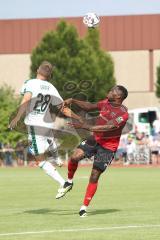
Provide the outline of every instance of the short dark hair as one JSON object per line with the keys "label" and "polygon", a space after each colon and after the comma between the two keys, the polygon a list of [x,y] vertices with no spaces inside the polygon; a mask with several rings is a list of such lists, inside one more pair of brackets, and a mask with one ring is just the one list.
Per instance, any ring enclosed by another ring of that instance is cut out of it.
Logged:
{"label": "short dark hair", "polygon": [[49,80],[51,77],[51,75],[53,70],[53,66],[50,62],[46,61],[43,61],[40,65],[38,69],[37,68],[37,73],[45,77],[47,79],[45,80]]}
{"label": "short dark hair", "polygon": [[120,90],[122,94],[122,98],[123,100],[127,98],[128,94],[128,91],[124,86],[120,85],[115,86],[119,89],[117,90]]}

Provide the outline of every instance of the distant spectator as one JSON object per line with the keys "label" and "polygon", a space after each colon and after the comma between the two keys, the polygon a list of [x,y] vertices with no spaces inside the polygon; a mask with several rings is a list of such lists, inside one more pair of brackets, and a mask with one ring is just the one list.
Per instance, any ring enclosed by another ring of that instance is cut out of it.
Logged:
{"label": "distant spectator", "polygon": [[3,145],[0,141],[0,167],[3,163],[3,152],[2,154],[3,149]]}
{"label": "distant spectator", "polygon": [[143,133],[137,132],[135,137],[136,139],[136,144],[141,145],[145,144],[144,143],[145,135],[145,133],[141,132]]}
{"label": "distant spectator", "polygon": [[153,126],[153,130],[155,135],[159,134],[160,132],[160,119],[156,119],[155,121],[154,119]]}
{"label": "distant spectator", "polygon": [[4,155],[5,165],[8,166],[12,166],[13,164],[13,159],[12,154],[14,150],[13,149],[9,143],[7,144],[5,144],[3,149]]}
{"label": "distant spectator", "polygon": [[150,147],[151,136],[147,134],[146,134],[144,138],[143,137],[143,142],[145,146],[146,144],[146,147]]}
{"label": "distant spectator", "polygon": [[127,153],[127,160],[126,164],[133,163],[135,159],[136,145],[135,140],[133,136],[129,135],[127,141],[126,151]]}
{"label": "distant spectator", "polygon": [[126,153],[127,139],[128,135],[126,134],[125,134],[121,136],[120,140],[119,147],[116,153],[116,160],[119,159],[117,160],[122,160],[124,164],[127,160],[127,151]]}
{"label": "distant spectator", "polygon": [[21,166],[24,165],[24,148],[23,141],[19,140],[21,141],[18,141],[18,142],[15,149],[16,150],[17,164],[17,165]]}
{"label": "distant spectator", "polygon": [[160,145],[160,134],[158,134],[156,135],[151,137],[150,139],[150,143],[151,157],[151,162],[154,164],[158,164],[159,162]]}

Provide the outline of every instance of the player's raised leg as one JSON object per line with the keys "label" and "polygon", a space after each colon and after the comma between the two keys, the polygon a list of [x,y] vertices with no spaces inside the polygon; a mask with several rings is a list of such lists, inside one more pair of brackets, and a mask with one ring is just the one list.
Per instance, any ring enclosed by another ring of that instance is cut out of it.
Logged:
{"label": "player's raised leg", "polygon": [[56,169],[50,162],[46,161],[42,161],[39,163],[39,167],[44,170],[45,173],[60,184],[61,187],[64,186],[65,181]]}
{"label": "player's raised leg", "polygon": [[71,190],[73,186],[73,181],[74,175],[78,167],[78,162],[85,157],[83,156],[85,155],[83,150],[79,148],[77,148],[71,157],[68,162],[68,178],[66,182],[65,182],[63,187],[62,188],[58,190],[58,192],[56,196],[56,200],[57,199],[61,198],[66,195],[65,194]]}

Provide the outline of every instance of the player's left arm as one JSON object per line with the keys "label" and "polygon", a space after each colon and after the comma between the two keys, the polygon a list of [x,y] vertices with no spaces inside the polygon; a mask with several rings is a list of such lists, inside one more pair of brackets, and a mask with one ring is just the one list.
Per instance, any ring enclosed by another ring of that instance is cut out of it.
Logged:
{"label": "player's left arm", "polygon": [[86,123],[79,124],[77,123],[71,123],[70,125],[76,128],[79,128],[87,130],[93,132],[103,132],[116,130],[120,128],[121,127],[123,127],[128,119],[128,113],[126,113],[121,116],[120,116],[113,120],[108,121],[107,124],[103,125],[94,125],[96,126],[86,124]]}
{"label": "player's left arm", "polygon": [[71,126],[76,128],[83,129],[93,132],[102,132],[109,131],[120,128],[116,126],[112,123],[109,123],[105,125],[98,125],[94,126],[86,123],[69,123],[70,126],[71,124]]}
{"label": "player's left arm", "polygon": [[94,132],[104,132],[112,130],[115,130],[119,128],[119,126],[113,125],[115,124],[111,121],[112,122],[109,122],[105,125],[90,126],[89,125],[89,129],[87,130]]}
{"label": "player's left arm", "polygon": [[17,126],[17,124],[20,120],[22,116],[23,116],[26,111],[29,101],[30,102],[32,95],[30,92],[26,92],[24,95],[22,100],[18,109],[18,111],[16,115],[12,120],[9,125],[9,129],[10,127],[11,129]]}
{"label": "player's left arm", "polygon": [[112,120],[108,121],[106,125],[95,126],[91,127],[91,130],[89,131],[110,131],[118,129],[121,127],[124,127],[128,119],[128,114],[127,112],[123,114],[124,115],[119,116]]}

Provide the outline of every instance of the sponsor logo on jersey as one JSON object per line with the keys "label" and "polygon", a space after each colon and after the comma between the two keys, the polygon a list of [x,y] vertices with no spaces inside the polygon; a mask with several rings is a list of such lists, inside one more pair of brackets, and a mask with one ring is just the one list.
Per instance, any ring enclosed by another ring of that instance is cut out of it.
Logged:
{"label": "sponsor logo on jersey", "polygon": [[123,122],[123,117],[119,117],[115,120],[119,123]]}

